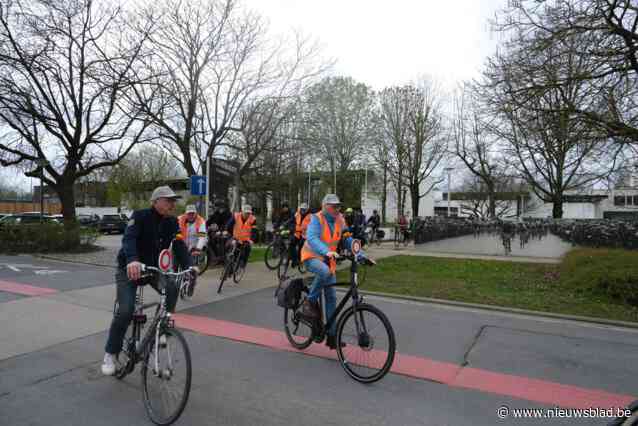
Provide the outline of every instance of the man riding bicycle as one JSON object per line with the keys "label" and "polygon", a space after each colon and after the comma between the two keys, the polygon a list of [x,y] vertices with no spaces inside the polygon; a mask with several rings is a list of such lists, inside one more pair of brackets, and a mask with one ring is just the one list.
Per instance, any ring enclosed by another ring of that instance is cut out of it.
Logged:
{"label": "man riding bicycle", "polygon": [[[104,375],[113,375],[116,371],[116,358],[121,350],[125,334],[133,315],[137,286],[149,284],[159,293],[157,277],[145,277],[141,280],[142,264],[157,267],[160,252],[172,246],[178,264],[185,269],[191,266],[191,260],[184,242],[175,239],[179,231],[177,219],[171,215],[175,208],[176,199],[180,198],[169,186],[160,186],[154,190],[151,196],[152,207],[135,211],[126,228],[122,240],[122,246],[117,257],[118,264],[115,275],[118,308],[111,324],[105,348],[105,354],[101,370]],[[166,303],[168,312],[174,312],[179,291],[173,284],[166,287]],[[197,273],[193,273],[191,280],[195,282]]]}
{"label": "man riding bicycle", "polygon": [[[336,194],[327,194],[322,201],[322,209],[319,213],[312,215],[308,228],[306,240],[302,249],[301,259],[305,264],[307,270],[315,275],[309,294],[302,308],[303,315],[312,319],[317,319],[321,317],[318,302],[322,289],[324,289],[326,315],[328,319],[334,312],[336,308],[336,291],[334,287],[323,287],[327,285],[336,283],[336,270],[337,248],[347,227],[344,218],[340,212],[341,204]],[[336,323],[327,332],[326,344],[331,349],[336,349]],[[346,238],[345,243],[346,247],[350,249],[352,238]],[[328,258],[328,265],[323,261]]]}
{"label": "man riding bicycle", "polygon": [[301,257],[301,250],[305,241],[308,227],[312,216],[309,211],[308,204],[302,203],[299,208],[294,217],[295,221],[294,237],[291,242],[289,255],[293,261],[291,266],[296,267]]}
{"label": "man riding bicycle", "polygon": [[[206,224],[203,218],[197,213],[197,208],[193,205],[188,205],[184,214],[178,217],[178,223],[181,235],[189,253],[194,258],[200,255],[207,243],[207,233]],[[192,296],[194,289],[194,281],[188,289],[188,297]]]}
{"label": "man riding bicycle", "polygon": [[252,230],[256,225],[256,219],[250,205],[244,205],[240,212],[236,212],[231,218],[226,225],[226,230],[224,231],[224,235],[231,233],[234,239],[240,242],[243,246],[241,261],[242,267],[245,267],[251,252],[252,238]]}
{"label": "man riding bicycle", "polygon": [[370,217],[367,222],[367,226],[368,226],[372,229],[372,233],[371,238],[376,239],[377,239],[377,232],[380,227],[381,221],[380,217],[377,210],[374,210],[372,215]]}

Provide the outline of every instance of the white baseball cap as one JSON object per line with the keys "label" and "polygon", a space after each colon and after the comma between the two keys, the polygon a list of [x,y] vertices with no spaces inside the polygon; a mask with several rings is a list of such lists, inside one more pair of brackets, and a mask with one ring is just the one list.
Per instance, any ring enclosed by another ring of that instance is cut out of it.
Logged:
{"label": "white baseball cap", "polygon": [[160,198],[164,198],[175,199],[182,198],[181,196],[176,194],[169,186],[162,186],[155,188],[151,196],[151,201],[155,201]]}
{"label": "white baseball cap", "polygon": [[197,213],[197,211],[196,206],[191,204],[192,205],[187,205],[186,208],[185,213]]}
{"label": "white baseball cap", "polygon": [[335,194],[326,194],[322,201],[322,205],[329,204],[336,205],[340,205],[341,203],[337,195]]}
{"label": "white baseball cap", "polygon": [[242,206],[242,212],[247,213],[253,213],[252,206],[247,204]]}

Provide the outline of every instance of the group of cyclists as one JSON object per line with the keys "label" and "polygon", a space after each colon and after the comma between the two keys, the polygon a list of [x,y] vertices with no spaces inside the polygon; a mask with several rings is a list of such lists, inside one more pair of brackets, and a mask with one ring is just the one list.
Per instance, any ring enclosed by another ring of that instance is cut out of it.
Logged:
{"label": "group of cyclists", "polygon": [[[134,212],[123,235],[121,248],[117,256],[116,285],[117,307],[109,330],[102,367],[103,375],[115,375],[117,368],[117,357],[121,350],[125,334],[133,315],[137,285],[149,284],[157,290],[157,275],[143,276],[143,265],[157,267],[160,253],[169,248],[174,255],[174,268],[193,269],[188,295],[192,296],[196,283],[197,269],[194,261],[209,243],[216,256],[222,258],[232,242],[242,243],[241,261],[244,267],[249,258],[253,241],[253,231],[257,223],[251,205],[243,205],[239,212],[231,213],[225,205],[219,204],[213,214],[206,220],[199,215],[194,205],[186,206],[185,213],[177,217],[173,215],[177,201],[180,197],[169,186],[160,186],[153,191],[150,201],[151,207]],[[331,284],[336,278],[336,260],[340,244],[347,248],[354,238],[365,239],[364,231],[367,224],[375,233],[382,224],[377,211],[366,221],[361,210],[347,209],[343,216],[339,198],[334,194],[329,194],[324,197],[320,211],[312,212],[306,203],[302,203],[294,213],[286,203],[272,222],[275,229],[289,229],[291,237],[289,248],[295,267],[301,261],[315,277],[304,311],[310,318],[318,315],[317,301],[324,284]],[[334,287],[324,289],[326,300],[326,314],[330,315],[335,310],[336,296]],[[178,290],[170,286],[166,290],[167,310],[173,312],[177,302]],[[335,350],[334,330],[328,330],[327,346]]]}

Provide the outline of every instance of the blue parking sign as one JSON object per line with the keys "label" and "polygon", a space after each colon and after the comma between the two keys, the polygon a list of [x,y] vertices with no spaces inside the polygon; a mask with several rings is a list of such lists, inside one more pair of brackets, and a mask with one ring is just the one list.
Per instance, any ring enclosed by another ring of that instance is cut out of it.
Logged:
{"label": "blue parking sign", "polygon": [[206,196],[206,185],[207,181],[206,176],[196,175],[192,175],[190,178],[191,195],[196,196]]}

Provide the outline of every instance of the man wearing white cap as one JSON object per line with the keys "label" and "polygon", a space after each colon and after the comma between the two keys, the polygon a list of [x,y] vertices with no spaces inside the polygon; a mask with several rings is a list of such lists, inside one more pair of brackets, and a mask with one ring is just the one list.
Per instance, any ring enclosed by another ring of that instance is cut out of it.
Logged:
{"label": "man wearing white cap", "polygon": [[197,213],[197,208],[193,205],[188,205],[184,214],[178,217],[178,221],[180,232],[182,235],[191,255],[198,256],[206,245],[207,239],[206,224],[204,219]]}
{"label": "man wearing white cap", "polygon": [[[175,208],[176,199],[180,198],[169,186],[161,186],[152,191],[150,208],[135,211],[127,225],[122,240],[122,246],[117,257],[118,264],[115,275],[118,309],[111,324],[105,349],[105,354],[102,369],[103,375],[113,375],[116,370],[116,362],[117,354],[121,351],[125,333],[132,318],[136,296],[137,286],[151,284],[157,291],[157,279],[141,279],[142,265],[157,267],[160,252],[172,245],[177,263],[185,269],[191,266],[191,259],[183,242],[175,239],[179,231],[177,219],[172,214]],[[166,305],[169,312],[174,312],[177,300],[178,290],[174,285],[168,285],[166,289]],[[191,279],[195,280],[196,273]]]}
{"label": "man wearing white cap", "polygon": [[235,213],[226,225],[225,235],[232,233],[233,238],[241,243],[243,247],[241,261],[243,267],[245,267],[251,252],[252,238],[252,230],[256,225],[256,219],[250,205],[244,205],[240,212]]}

